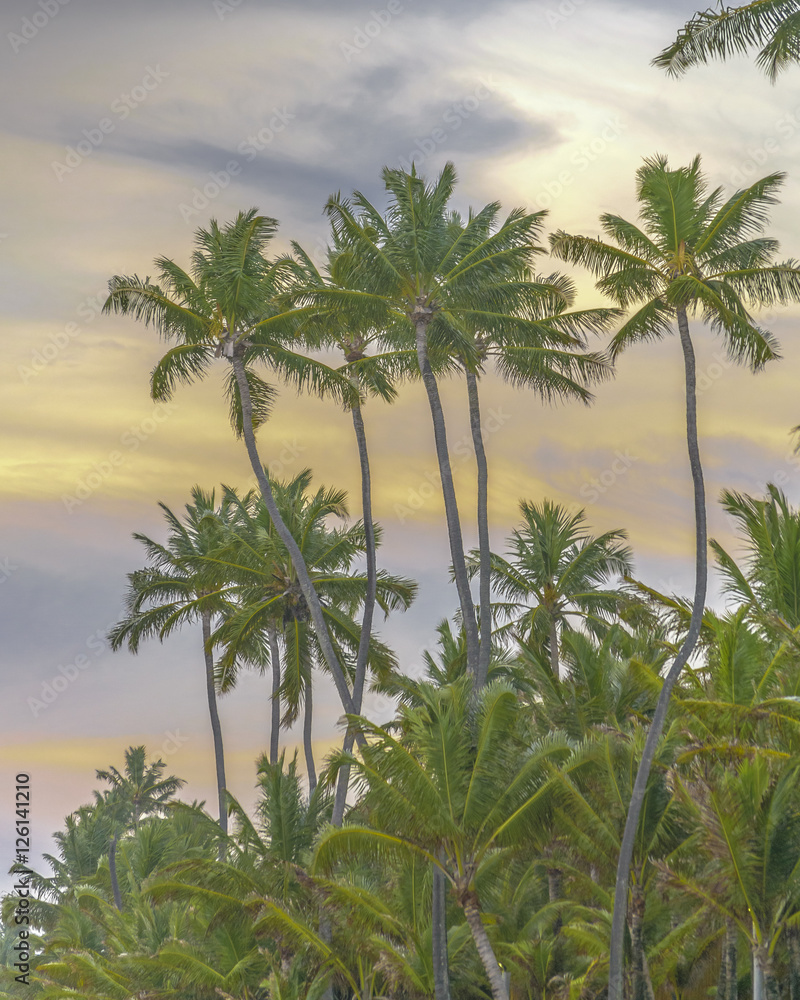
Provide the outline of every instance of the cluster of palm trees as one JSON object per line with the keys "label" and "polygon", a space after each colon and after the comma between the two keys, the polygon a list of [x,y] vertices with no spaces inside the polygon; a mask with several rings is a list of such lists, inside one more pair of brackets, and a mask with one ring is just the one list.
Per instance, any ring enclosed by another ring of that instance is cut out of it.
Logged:
{"label": "cluster of palm trees", "polygon": [[[97,771],[105,789],[68,819],[47,875],[35,875],[36,970],[31,988],[14,983],[9,943],[0,987],[8,997],[36,991],[46,998],[314,998],[332,988],[336,997],[427,998],[436,989],[434,869],[444,880],[445,959],[451,995],[459,997],[605,998],[616,869],[637,771],[668,665],[691,627],[691,602],[617,577],[631,562],[623,531],[592,537],[582,520],[555,504],[524,505],[525,520],[508,538],[505,556],[493,555],[493,590],[513,586],[513,600],[500,599],[491,609],[497,623],[486,683],[477,695],[468,668],[465,631],[443,622],[424,678],[415,682],[391,665],[376,683],[399,699],[396,716],[383,727],[355,715],[349,720],[366,738],[363,749],[333,753],[312,792],[303,784],[295,759],[258,760],[259,805],[253,817],[228,792],[228,832],[200,807],[175,800],[180,782],[140,747],[127,750],[124,767]],[[675,686],[635,833],[625,925],[625,996],[635,999],[751,996],[797,1000],[800,992],[800,514],[774,485],[763,499],[727,491],[721,501],[740,529],[738,557],[712,542],[729,598],[727,613],[703,613],[697,654]],[[350,768],[350,802],[342,825],[331,823],[338,773]],[[558,595],[546,611],[537,594]],[[551,642],[556,642],[559,667],[554,673]]]}
{"label": "cluster of palm trees", "polygon": [[[268,256],[278,223],[253,209],[199,231],[189,271],[164,256],[155,260],[156,279],[116,275],[105,308],[155,327],[171,345],[151,375],[151,396],[162,401],[225,359],[231,423],[245,443],[258,490],[195,491],[183,517],[161,504],[169,531],[165,543],[140,535],[148,565],[131,574],[126,610],[110,639],[136,652],[143,638],[164,638],[187,622],[200,626],[217,773],[219,820],[173,799],[181,781],[131,747],[124,768],[96,772],[112,786],[68,818],[50,876],[36,875],[36,989],[49,997],[407,997],[604,997],[630,1000],[715,995],[731,1000],[748,979],[757,1000],[800,997],[800,811],[797,800],[800,518],[774,486],[763,500],[727,492],[722,502],[741,527],[748,557],[743,565],[713,544],[734,607],[722,616],[707,610],[706,505],[697,429],[692,316],[722,336],[730,357],[756,370],[778,355],[775,341],[749,310],[800,301],[800,269],[763,233],[784,175],[774,173],[729,196],[707,188],[699,158],[678,169],[656,155],[637,171],[638,223],[605,213],[601,239],[557,232],[548,237],[551,256],[589,269],[612,307],[578,309],[570,277],[540,271],[545,213],[514,209],[503,219],[497,202],[462,216],[451,204],[457,174],[450,163],[432,183],[410,170],[384,169],[387,206],[382,212],[360,192],[328,199],[329,250],[321,267],[296,243],[289,254]],[[684,361],[688,452],[694,491],[697,578],[690,602],[635,583],[623,531],[591,537],[583,517],[550,502],[525,501],[504,557],[490,551],[489,468],[481,430],[480,381],[489,371],[542,397],[591,401],[591,385],[612,375],[614,360],[627,346],[671,334],[676,326]],[[409,607],[416,584],[379,569],[364,403],[394,400],[404,379],[421,378],[430,410],[458,608],[452,622],[442,622],[424,681],[412,682],[373,628],[376,605],[386,614]],[[269,477],[255,433],[275,408],[276,390],[258,366],[298,389],[329,398],[352,415],[361,475],[362,519],[348,528],[345,494],[313,485],[310,470],[285,483]],[[760,61],[772,76],[798,56],[800,13],[796,0],[756,0],[744,7],[697,14],[658,62],[677,73],[706,58],[761,46]],[[248,667],[271,672],[271,747],[258,763],[262,805],[254,821],[228,792],[217,700]],[[468,551],[453,479],[440,383],[463,374],[476,463],[477,548]],[[314,668],[330,673],[346,720],[343,745],[318,776],[312,741]],[[368,675],[399,704],[392,723],[380,727],[361,715]],[[306,787],[280,750],[280,731],[303,712]],[[608,352],[588,351],[588,336],[615,330]]]}

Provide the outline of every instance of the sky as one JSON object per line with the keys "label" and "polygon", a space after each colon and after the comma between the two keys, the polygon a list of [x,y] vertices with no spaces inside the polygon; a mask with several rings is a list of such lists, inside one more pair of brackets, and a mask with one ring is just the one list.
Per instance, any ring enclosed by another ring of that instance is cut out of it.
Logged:
{"label": "sky", "polygon": [[[160,500],[180,512],[194,486],[251,485],[247,455],[229,431],[219,372],[156,406],[149,397],[148,374],[165,348],[154,333],[131,320],[99,315],[111,274],[150,274],[156,255],[188,264],[194,230],[253,206],[280,221],[276,253],[297,240],[319,260],[327,239],[323,207],[330,194],[358,189],[383,206],[381,167],[415,165],[431,178],[451,159],[460,177],[452,203],[462,211],[491,202],[549,211],[546,229],[596,235],[602,211],[635,218],[635,173],[643,158],[661,152],[677,167],[700,153],[709,184],[732,191],[767,173],[786,170],[787,178],[769,231],[781,241],[781,258],[800,257],[800,107],[793,69],[771,87],[747,58],[697,69],[676,82],[649,64],[696,8],[693,0],[647,3],[604,0],[297,2],[218,0],[128,3],[91,0],[8,0],[0,15],[3,177],[0,228],[4,372],[0,575],[3,639],[0,650],[0,872],[11,863],[13,781],[18,772],[32,775],[34,853],[49,849],[51,832],[98,787],[95,769],[122,764],[125,747],[142,744],[188,782],[183,797],[215,802],[199,628],[143,647],[138,656],[110,652],[104,636],[121,615],[127,574],[144,563],[134,531],[164,538]],[[493,544],[498,550],[517,521],[519,500],[553,499],[585,508],[593,530],[627,529],[639,578],[662,591],[692,591],[693,529],[679,344],[670,338],[628,350],[592,405],[546,405],[488,375],[483,382]],[[420,582],[413,609],[380,625],[408,673],[418,673],[438,621],[455,608],[428,412],[419,386],[405,386],[394,406],[366,405],[378,521],[384,526],[380,565]],[[759,318],[781,341],[783,358],[756,376],[730,363],[719,340],[696,325],[700,429],[712,536],[736,546],[716,499],[724,487],[758,494],[773,480],[800,503],[800,479],[789,430],[800,421],[795,374],[800,363],[796,309],[779,309]],[[315,482],[347,488],[357,518],[359,482],[351,422],[337,407],[282,389],[272,419],[259,431],[260,452],[274,474],[285,478],[312,467]],[[254,799],[255,759],[268,745],[268,678],[246,673],[220,704],[231,790],[247,805]],[[468,447],[465,386],[455,380],[442,388],[468,547],[474,544],[474,467]],[[337,737],[338,703],[321,678],[314,723],[319,758]],[[574,272],[582,307],[603,303],[587,275]],[[367,714],[384,718],[391,706],[368,695]],[[291,755],[298,740],[293,731],[283,741]]]}

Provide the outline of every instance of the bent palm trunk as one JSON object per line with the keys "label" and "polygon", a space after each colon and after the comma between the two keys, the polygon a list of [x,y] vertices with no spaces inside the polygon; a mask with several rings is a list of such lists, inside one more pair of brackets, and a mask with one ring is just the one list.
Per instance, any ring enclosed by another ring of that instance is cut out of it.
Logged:
{"label": "bent palm trunk", "polygon": [[[377,590],[377,570],[375,537],[371,498],[371,476],[365,431],[360,404],[356,403],[351,410],[358,448],[360,462],[362,489],[362,510],[365,533],[367,569],[367,590],[358,649],[353,694],[354,709],[357,714],[361,712],[369,653],[372,626]],[[332,818],[332,825],[339,828],[343,820],[349,781],[350,767],[346,765],[339,771]],[[355,738],[352,730],[348,727],[343,748],[345,753],[350,753]]]}
{"label": "bent palm trunk", "polygon": [[119,885],[116,864],[116,849],[118,841],[118,834],[115,832],[109,846],[109,870],[113,897],[116,909],[121,913],[123,909],[123,905]]}
{"label": "bent palm trunk", "polygon": [[430,319],[430,312],[420,309],[411,316],[415,325],[417,357],[431,412],[446,516],[453,570],[467,642],[467,666],[473,678],[477,678],[479,640],[474,606],[470,590],[463,545],[462,535],[449,455],[443,411],[436,381],[429,363],[427,351],[427,325]]}
{"label": "bent palm trunk", "polygon": [[312,679],[310,676],[305,689],[304,724],[303,729],[303,741],[309,788],[309,797],[313,794],[317,783],[316,771],[313,753],[312,736],[313,707],[312,690]]}
{"label": "bent palm trunk", "polygon": [[[223,743],[215,689],[213,657],[210,647],[211,623],[211,612],[204,611],[201,616],[206,672],[206,686],[209,711],[213,738],[219,811],[219,825],[224,838],[228,835],[228,819],[226,793],[226,782]],[[221,839],[218,850],[218,860],[224,859],[225,849],[224,840]]]}
{"label": "bent palm trunk", "polygon": [[623,949],[629,873],[637,829],[651,767],[665,720],[672,690],[699,637],[707,586],[707,532],[704,484],[698,444],[696,398],[696,365],[685,308],[678,308],[677,313],[678,327],[684,359],[685,372],[687,444],[694,491],[696,542],[696,572],[694,600],[688,633],[663,683],[635,779],[622,840],[617,870],[611,935],[608,1000],[623,1000]]}
{"label": "bent palm trunk", "polygon": [[474,893],[470,893],[462,903],[465,917],[489,981],[492,993],[493,1000],[509,1000],[503,976],[481,918],[477,900]]}
{"label": "bent palm trunk", "polygon": [[477,516],[479,547],[479,641],[478,665],[475,680],[475,687],[477,691],[487,682],[491,653],[491,605],[490,600],[491,570],[491,557],[488,521],[488,467],[482,435],[477,375],[465,369],[468,392],[470,422],[477,467]]}
{"label": "bent palm trunk", "polygon": [[[302,592],[310,611],[316,635],[335,684],[344,712],[356,715],[354,705],[344,672],[335,651],[324,618],[320,602],[299,547],[282,518],[275,502],[271,487],[258,454],[253,427],[252,405],[243,360],[235,353],[229,359],[233,367],[241,400],[243,431],[249,458],[265,504],[279,536],[289,552]],[[361,747],[365,742],[362,732],[356,729],[355,738]]]}

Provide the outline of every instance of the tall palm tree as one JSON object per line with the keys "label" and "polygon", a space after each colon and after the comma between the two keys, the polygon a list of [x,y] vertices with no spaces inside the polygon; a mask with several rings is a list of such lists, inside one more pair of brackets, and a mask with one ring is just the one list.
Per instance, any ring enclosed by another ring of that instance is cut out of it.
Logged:
{"label": "tall palm tree", "polygon": [[[330,369],[291,351],[283,343],[292,330],[292,323],[275,304],[277,296],[288,289],[293,269],[287,259],[269,260],[265,255],[278,223],[250,209],[222,228],[213,219],[208,230],[198,229],[195,235],[197,249],[193,252],[191,275],[165,256],[155,260],[160,285],[136,276],[114,276],[109,283],[110,293],[102,310],[131,316],[155,328],[167,340],[178,340],[157,364],[151,376],[151,393],[154,399],[168,400],[180,382],[188,383],[204,376],[215,358],[224,357],[230,364],[227,392],[231,406],[231,421],[237,436],[244,437],[251,464],[266,506],[295,566],[299,582],[345,712],[353,711],[351,692],[326,627],[324,616],[297,543],[282,520],[256,446],[255,429],[267,418],[276,390],[257,376],[251,366],[257,359],[284,373],[302,372],[306,382],[330,380]],[[329,381],[328,391],[345,399],[353,392],[347,380]]]}
{"label": "tall palm tree", "polygon": [[755,0],[737,7],[728,7],[720,0],[718,10],[709,9],[696,13],[681,29],[675,41],[661,52],[653,61],[654,65],[664,68],[673,76],[680,75],[692,66],[705,63],[714,58],[723,59],[758,48],[757,63],[774,83],[779,73],[800,59],[800,2],[796,0]]}
{"label": "tall palm tree", "polygon": [[[251,494],[240,499],[234,490],[226,489],[226,500],[232,513],[228,522],[220,525],[218,550],[205,556],[206,563],[231,581],[239,604],[214,633],[211,642],[224,648],[218,662],[219,689],[228,690],[235,683],[239,665],[250,661],[263,647],[265,635],[279,634],[284,650],[284,668],[280,694],[286,706],[282,725],[292,725],[304,704],[304,743],[309,781],[313,791],[316,780],[311,738],[312,698],[311,674],[314,663],[325,664],[318,633],[313,626],[294,564],[264,503]],[[320,600],[326,625],[340,663],[350,663],[362,645],[361,629],[353,617],[368,591],[369,581],[362,573],[353,573],[352,562],[365,552],[365,533],[361,522],[346,528],[330,528],[326,522],[332,516],[347,517],[346,493],[323,487],[310,493],[311,471],[303,470],[288,483],[271,480],[271,490],[283,520],[296,542]],[[408,608],[417,587],[411,581],[379,571],[376,581],[376,599],[383,612]],[[368,648],[368,666],[378,674],[387,672],[396,663],[390,650],[373,635]]]}
{"label": "tall palm tree", "polygon": [[344,855],[362,851],[374,857],[419,857],[440,869],[453,888],[472,935],[495,1000],[508,1000],[507,988],[481,914],[481,902],[475,883],[486,867],[511,854],[517,844],[540,838],[547,827],[549,764],[567,756],[567,743],[553,735],[530,750],[520,704],[513,689],[500,683],[491,684],[475,696],[463,680],[446,688],[419,685],[420,706],[401,708],[400,723],[403,737],[363,720],[372,738],[359,759],[341,754],[334,758],[336,767],[347,759],[367,793],[362,805],[369,822],[327,831],[317,846],[315,867],[323,869]]}
{"label": "tall palm tree", "polygon": [[800,299],[800,271],[792,261],[774,263],[778,243],[762,235],[783,174],[771,174],[725,200],[720,187],[708,194],[698,155],[689,166],[670,170],[666,156],[648,158],[637,172],[637,196],[640,206],[641,227],[608,212],[601,217],[602,230],[610,242],[558,232],[550,238],[554,256],[588,267],[598,278],[597,287],[623,308],[639,306],[611,341],[612,357],[636,341],[663,338],[677,324],[685,368],[687,440],[694,492],[696,543],[696,576],[692,615],[688,633],[664,681],[635,784],[619,861],[612,939],[609,1000],[622,1000],[622,946],[629,870],[635,834],[649,771],[666,714],[670,693],[698,638],[705,601],[707,582],[707,536],[704,483],[697,436],[695,355],[689,328],[689,315],[697,315],[722,337],[732,358],[758,369],[777,355],[773,336],[758,327],[746,307],[792,302]]}
{"label": "tall palm tree", "polygon": [[[149,565],[130,574],[126,602],[125,615],[109,633],[111,648],[117,651],[124,643],[132,653],[137,653],[141,640],[157,636],[161,642],[182,624],[201,622],[207,699],[213,739],[219,812],[219,825],[224,837],[227,833],[227,812],[224,752],[214,676],[214,659],[210,641],[213,615],[231,613],[230,589],[224,575],[211,576],[202,558],[219,545],[219,525],[227,520],[229,508],[225,502],[217,508],[213,491],[207,494],[196,485],[192,491],[192,503],[186,505],[184,518],[180,518],[163,503],[159,503],[170,531],[166,542],[160,543],[139,532],[133,536],[145,546]],[[221,840],[219,850],[224,852],[224,844]]]}
{"label": "tall palm tree", "polygon": [[[620,604],[622,591],[604,586],[615,576],[624,576],[632,571],[632,552],[625,543],[626,533],[619,528],[594,537],[588,533],[584,509],[571,513],[561,505],[545,500],[540,504],[521,501],[522,527],[514,529],[508,541],[508,559],[492,554],[491,564],[494,587],[502,599],[495,607],[495,612],[509,621],[501,630],[512,632],[527,644],[539,643],[547,648],[553,677],[560,678],[559,655],[560,636],[570,628],[569,617],[580,619],[593,631],[608,627]],[[471,568],[476,568],[478,553],[472,552]]]}
{"label": "tall palm tree", "polygon": [[[484,598],[484,635],[480,636],[466,568],[460,517],[455,493],[444,418],[435,369],[443,360],[455,359],[474,374],[481,361],[474,337],[509,343],[525,334],[527,347],[556,348],[533,359],[533,352],[519,368],[536,368],[541,382],[546,384],[551,370],[569,377],[580,372],[580,363],[564,348],[576,345],[574,336],[538,322],[529,304],[540,292],[540,284],[532,280],[531,262],[542,250],[535,242],[543,214],[514,209],[503,222],[498,222],[500,205],[491,203],[464,221],[448,207],[457,178],[450,162],[430,185],[413,171],[385,168],[382,176],[391,202],[385,216],[360,192],[355,192],[351,202],[338,196],[329,199],[327,210],[337,244],[350,247],[357,261],[351,275],[356,290],[337,292],[337,298],[363,311],[372,308],[375,324],[385,328],[388,343],[414,346],[431,413],[446,515],[453,570],[466,637],[469,669],[478,686],[484,682],[491,644],[487,602]],[[485,466],[480,438],[476,437],[481,479],[481,525],[485,525]],[[473,383],[470,389],[472,422],[479,418]],[[481,530],[481,548],[488,551],[488,532]],[[318,294],[316,302],[332,298]]]}
{"label": "tall palm tree", "polygon": [[171,775],[164,777],[165,763],[161,760],[147,763],[145,746],[129,747],[125,752],[125,762],[123,772],[111,765],[108,769],[96,771],[96,776],[109,784],[110,788],[102,794],[95,793],[97,804],[103,804],[113,817],[113,834],[109,847],[109,867],[115,906],[118,911],[122,911],[123,905],[116,868],[116,850],[121,834],[130,827],[136,831],[143,816],[159,813],[180,787],[185,784],[184,780]]}

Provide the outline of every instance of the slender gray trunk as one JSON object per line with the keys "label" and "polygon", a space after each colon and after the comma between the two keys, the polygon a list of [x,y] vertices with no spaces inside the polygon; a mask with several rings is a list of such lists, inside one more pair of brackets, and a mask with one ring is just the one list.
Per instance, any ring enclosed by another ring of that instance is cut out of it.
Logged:
{"label": "slender gray trunk", "polygon": [[648,1000],[646,991],[644,965],[643,923],[645,901],[640,885],[634,885],[631,894],[630,919],[629,927],[631,942],[631,977],[632,983],[631,1000]]}
{"label": "slender gray trunk", "polygon": [[789,1000],[800,1000],[800,930],[795,927],[791,927],[786,930],[789,955]]}
{"label": "slender gray trunk", "polygon": [[477,902],[473,894],[462,903],[465,916],[490,984],[493,1000],[509,1000],[506,984],[481,918]]}
{"label": "slender gray trunk", "polygon": [[[211,612],[203,611],[201,617],[205,664],[207,697],[213,740],[218,798],[219,824],[223,837],[227,837],[228,827],[228,817],[226,793],[226,782],[223,743],[215,688],[213,654],[210,647],[211,623]],[[225,842],[221,840],[218,849],[218,859],[223,861],[225,854]]]}
{"label": "slender gray trunk", "polygon": [[118,911],[122,912],[123,906],[118,879],[116,863],[116,851],[118,840],[118,836],[116,831],[110,842],[109,849],[109,870],[113,897],[115,906]]}
{"label": "slender gray trunk", "polygon": [[471,431],[477,466],[477,519],[479,546],[479,644],[478,664],[475,680],[475,689],[479,690],[487,681],[491,655],[492,622],[491,617],[491,555],[488,516],[488,466],[483,442],[477,376],[465,368],[468,395]]}
{"label": "slender gray trunk", "polygon": [[281,671],[280,654],[277,629],[271,627],[268,631],[268,636],[270,648],[271,672],[272,676],[271,695],[271,719],[270,742],[270,763],[274,765],[278,762],[280,737],[280,693]]}
{"label": "slender gray trunk", "polygon": [[305,688],[304,707],[303,742],[309,789],[309,798],[313,793],[316,787],[317,781],[312,742],[312,732],[313,712],[312,679],[310,676]]}
{"label": "slender gray trunk", "polygon": [[549,630],[549,637],[548,641],[549,647],[549,654],[551,670],[556,680],[560,680],[559,646],[557,621],[554,615],[552,615]]}
{"label": "slender gray trunk", "polygon": [[[552,903],[556,902],[562,898],[562,871],[557,868],[547,868],[548,892],[548,901]],[[553,920],[552,933],[558,934],[562,926],[562,919],[560,914],[557,914]]]}
{"label": "slender gray trunk", "polygon": [[[351,411],[357,441],[361,472],[362,494],[362,511],[365,533],[367,569],[367,587],[357,657],[353,696],[354,709],[357,714],[361,714],[369,653],[372,627],[377,590],[377,566],[375,537],[371,498],[371,477],[365,430],[360,404],[356,403]],[[351,768],[347,765],[339,770],[331,824],[335,827],[340,827],[343,820]],[[352,750],[354,735],[348,726],[343,746],[344,752],[348,753]]]}
{"label": "slender gray trunk", "polygon": [[437,385],[427,356],[427,327],[431,317],[430,309],[420,305],[411,318],[415,325],[417,357],[431,412],[444,502],[453,570],[467,642],[467,667],[473,678],[478,677],[478,661],[479,641],[477,625],[464,554],[463,541],[449,455],[444,417]]}
{"label": "slender gray trunk", "polygon": [[617,869],[610,949],[609,982],[608,1000],[623,1000],[623,947],[629,873],[637,829],[651,767],[665,720],[672,690],[685,664],[695,647],[700,631],[707,587],[707,533],[704,486],[697,431],[695,358],[685,310],[681,308],[676,311],[685,367],[687,443],[693,484],[696,534],[696,575],[694,601],[687,635],[663,683],[636,776],[623,835]]}
{"label": "slender gray trunk", "polygon": [[[265,504],[279,536],[286,547],[297,575],[301,590],[309,608],[316,635],[326,662],[331,672],[344,712],[355,715],[353,700],[342,668],[333,646],[324,618],[320,601],[314,587],[300,549],[283,520],[275,502],[270,484],[258,454],[253,427],[252,406],[243,359],[234,352],[229,357],[236,377],[242,407],[243,431],[249,458]],[[360,730],[356,730],[355,737],[361,747],[366,742]]]}
{"label": "slender gray trunk", "polygon": [[737,961],[737,927],[733,920],[727,918],[722,945],[720,968],[717,987],[717,1000],[736,1000],[738,992]]}
{"label": "slender gray trunk", "polygon": [[[446,910],[447,902],[447,883],[445,874],[437,865],[433,865],[432,905],[432,958],[435,994],[435,1000],[450,1000],[449,959],[448,955]],[[439,856],[443,859],[443,852],[439,851]]]}
{"label": "slender gray trunk", "polygon": [[753,948],[753,1000],[780,1000],[780,992],[777,980],[774,974],[773,962],[766,945],[761,945]]}

